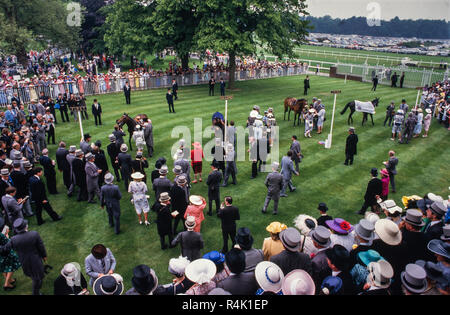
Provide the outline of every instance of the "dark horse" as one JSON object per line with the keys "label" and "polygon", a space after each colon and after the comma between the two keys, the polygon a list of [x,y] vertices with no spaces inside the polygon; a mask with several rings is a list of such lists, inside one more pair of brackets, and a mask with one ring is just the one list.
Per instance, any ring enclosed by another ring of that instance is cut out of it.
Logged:
{"label": "dark horse", "polygon": [[307,104],[307,100],[305,99],[297,99],[295,98],[289,97],[284,100],[284,121],[285,119],[286,112],[288,112],[288,122],[290,119],[290,114],[293,110],[295,114],[294,119],[294,127],[296,124],[297,118],[298,116],[298,125],[300,125],[301,114],[303,110],[303,109]]}
{"label": "dark horse", "polygon": [[142,118],[148,118],[147,115],[143,114],[136,116],[134,119],[130,117],[127,113],[124,113],[120,119],[116,120],[116,123],[121,127],[126,124],[128,127],[129,139],[129,143],[130,151],[132,151],[132,143],[131,141],[134,131],[136,131],[136,126],[139,122],[136,122]]}
{"label": "dark horse", "polygon": [[[351,111],[349,116],[348,119],[348,123],[350,126],[350,120],[353,125],[353,120],[352,116],[356,110],[355,107],[355,101],[350,101],[352,102],[347,103],[343,110],[342,110],[340,114],[342,115],[346,112],[347,108],[350,108]],[[365,113],[364,111],[363,116],[362,124],[363,126],[365,122],[368,121],[368,114],[370,113]],[[374,107],[377,107],[379,102],[379,98],[377,97],[371,102]],[[372,125],[374,125],[373,118],[373,114],[370,114],[372,122]]]}

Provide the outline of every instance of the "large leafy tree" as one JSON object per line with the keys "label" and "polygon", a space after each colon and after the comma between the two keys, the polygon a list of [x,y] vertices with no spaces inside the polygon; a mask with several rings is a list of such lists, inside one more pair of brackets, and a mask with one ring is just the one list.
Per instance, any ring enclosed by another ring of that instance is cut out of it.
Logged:
{"label": "large leafy tree", "polygon": [[9,54],[15,54],[18,58],[19,62],[25,65],[27,61],[27,50],[31,47],[39,45],[42,47],[49,45],[73,49],[77,47],[79,40],[79,32],[80,28],[77,26],[70,26],[67,22],[67,16],[69,12],[66,7],[66,2],[59,0],[29,0],[25,1],[9,0],[0,0],[0,48],[2,53]]}
{"label": "large leafy tree", "polygon": [[258,45],[264,45],[274,54],[280,57],[287,56],[293,56],[293,48],[305,40],[309,24],[306,20],[301,18],[307,14],[305,0],[193,0],[199,24],[194,38],[200,49],[211,49],[217,51],[229,53],[230,78],[228,88],[233,88],[235,79],[234,75],[236,66],[236,56],[252,55],[256,53]]}
{"label": "large leafy tree", "polygon": [[81,32],[82,40],[81,47],[83,51],[87,52],[102,53],[105,51],[105,47],[103,39],[104,35],[104,24],[106,19],[105,12],[105,6],[109,3],[104,0],[80,0],[80,4],[83,6],[84,10],[83,14],[84,18],[83,22],[81,26]]}

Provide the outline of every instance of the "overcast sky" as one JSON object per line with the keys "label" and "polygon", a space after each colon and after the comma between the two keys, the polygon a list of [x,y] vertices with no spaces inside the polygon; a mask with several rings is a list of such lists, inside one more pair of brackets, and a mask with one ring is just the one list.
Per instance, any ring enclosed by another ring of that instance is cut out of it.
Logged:
{"label": "overcast sky", "polygon": [[329,15],[334,18],[348,18],[354,16],[365,16],[376,13],[374,8],[367,9],[367,4],[372,3],[379,4],[380,14],[381,20],[389,20],[397,16],[401,19],[444,19],[449,22],[450,16],[450,0],[305,0],[308,6],[307,11],[312,16],[319,17]]}

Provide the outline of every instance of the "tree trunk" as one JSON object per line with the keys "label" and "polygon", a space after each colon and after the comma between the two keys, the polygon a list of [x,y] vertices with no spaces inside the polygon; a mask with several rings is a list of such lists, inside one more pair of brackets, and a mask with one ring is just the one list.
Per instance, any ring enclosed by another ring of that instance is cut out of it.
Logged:
{"label": "tree trunk", "polygon": [[182,68],[183,70],[187,70],[189,67],[189,61],[190,53],[187,53],[180,55],[181,62],[182,64]]}
{"label": "tree trunk", "polygon": [[228,89],[233,89],[234,87],[235,80],[236,62],[236,54],[234,51],[230,51],[229,54],[229,72]]}
{"label": "tree trunk", "polygon": [[26,69],[28,64],[28,59],[26,50],[24,46],[19,44],[19,48],[18,46],[17,49],[16,54],[18,62]]}

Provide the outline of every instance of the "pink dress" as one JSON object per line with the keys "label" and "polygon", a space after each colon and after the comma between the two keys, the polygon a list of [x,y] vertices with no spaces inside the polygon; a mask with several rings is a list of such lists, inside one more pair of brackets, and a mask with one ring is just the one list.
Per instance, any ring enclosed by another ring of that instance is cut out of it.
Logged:
{"label": "pink dress", "polygon": [[431,114],[427,114],[424,119],[424,130],[427,131],[428,131],[431,123]]}
{"label": "pink dress", "polygon": [[185,213],[184,218],[185,219],[189,216],[194,216],[195,218],[196,225],[194,229],[195,232],[200,232],[201,224],[201,223],[205,218],[203,212],[203,210],[206,206],[206,201],[203,201],[203,204],[198,206],[192,204],[188,206]]}

